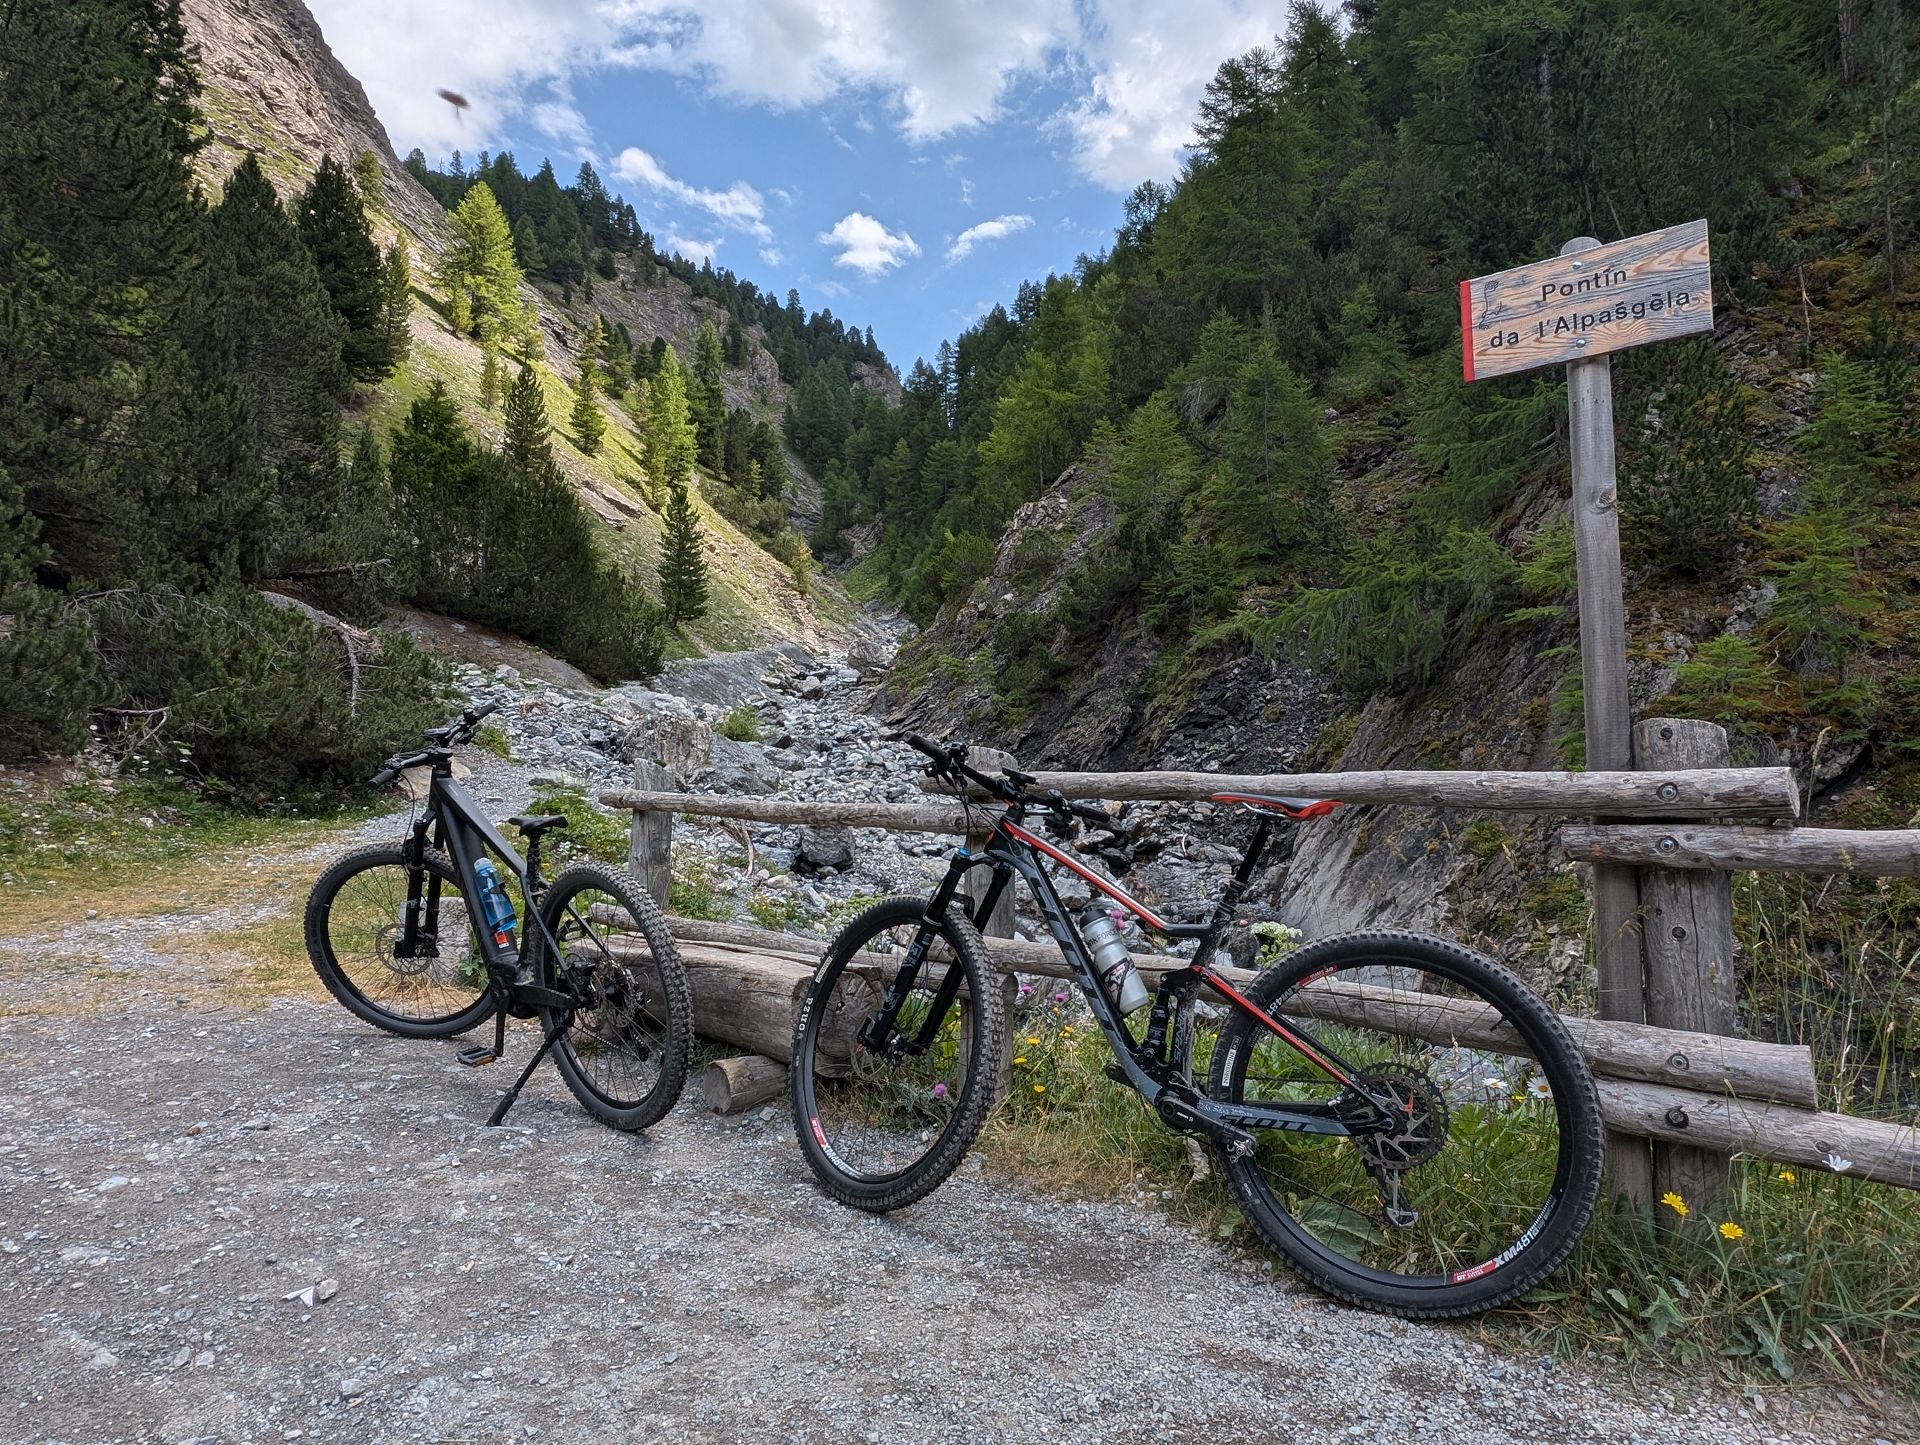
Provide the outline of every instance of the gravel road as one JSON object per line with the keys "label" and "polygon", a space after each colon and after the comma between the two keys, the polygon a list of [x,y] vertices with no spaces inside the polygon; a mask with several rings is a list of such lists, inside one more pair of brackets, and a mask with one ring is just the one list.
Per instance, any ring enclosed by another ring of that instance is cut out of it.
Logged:
{"label": "gravel road", "polygon": [[1731,1398],[1498,1355],[1456,1331],[1384,1320],[1327,1303],[1147,1211],[1037,1197],[973,1167],[917,1208],[875,1219],[834,1206],[811,1187],[783,1116],[771,1110],[724,1122],[683,1109],[647,1137],[620,1136],[593,1123],[544,1069],[503,1131],[481,1128],[505,1071],[461,1069],[449,1045],[392,1040],[325,1004],[288,999],[260,1009],[137,1008],[87,1017],[13,1017],[0,1023],[0,1262],[8,1327],[0,1348],[0,1436],[8,1440],[782,1440],[1347,1438],[1460,1442],[1862,1440],[1895,1437],[1819,1398],[1772,1403],[1763,1417]]}
{"label": "gravel road", "polygon": [[[241,885],[214,899],[178,885],[137,910],[118,903],[48,930],[0,926],[0,1441],[1148,1440],[1583,1441],[1887,1441],[1920,1439],[1845,1396],[1814,1391],[1755,1404],[1707,1385],[1501,1354],[1459,1329],[1408,1325],[1337,1306],[1145,1209],[1042,1197],[972,1162],[924,1204],[881,1219],[839,1208],[814,1190],[781,1109],[718,1121],[687,1105],[644,1138],[595,1125],[544,1068],[503,1131],[480,1128],[509,1072],[460,1068],[452,1044],[395,1040],[300,992],[310,979],[262,988],[244,953],[248,928],[289,926],[319,861],[357,840],[341,833],[232,860]],[[476,755],[475,791],[503,812],[524,803],[532,769]],[[181,951],[183,939],[226,932],[212,952]],[[351,830],[362,839],[393,836],[390,817]]]}

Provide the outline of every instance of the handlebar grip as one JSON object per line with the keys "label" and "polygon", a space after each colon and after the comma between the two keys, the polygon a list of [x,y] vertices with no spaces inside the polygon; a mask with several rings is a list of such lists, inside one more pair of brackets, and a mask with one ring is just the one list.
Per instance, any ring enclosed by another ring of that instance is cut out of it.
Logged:
{"label": "handlebar grip", "polygon": [[476,724],[499,711],[500,705],[497,701],[476,709],[469,709],[464,716],[467,723]]}
{"label": "handlebar grip", "polygon": [[369,782],[370,787],[378,788],[386,786],[395,780],[399,774],[399,769],[392,767],[384,767]]}
{"label": "handlebar grip", "polygon": [[1084,820],[1110,826],[1116,819],[1105,809],[1093,804],[1078,802],[1073,802],[1068,805],[1070,812]]}
{"label": "handlebar grip", "polygon": [[903,739],[908,745],[942,766],[949,765],[951,760],[945,750],[921,736],[908,732]]}

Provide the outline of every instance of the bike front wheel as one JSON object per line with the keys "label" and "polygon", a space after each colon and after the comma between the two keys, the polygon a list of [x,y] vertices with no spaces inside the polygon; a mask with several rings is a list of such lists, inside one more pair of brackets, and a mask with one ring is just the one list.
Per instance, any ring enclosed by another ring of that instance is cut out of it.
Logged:
{"label": "bike front wheel", "polygon": [[1217,1150],[1221,1169],[1249,1225],[1311,1284],[1350,1302],[1411,1318],[1440,1318],[1484,1311],[1523,1294],[1564,1261],[1593,1213],[1602,1177],[1602,1127],[1592,1080],[1559,1019],[1507,969],[1453,942],[1406,933],[1370,932],[1331,937],[1300,950],[1257,978],[1245,996],[1270,1018],[1351,1070],[1343,1083],[1245,1009],[1235,1008],[1215,1047],[1208,1089],[1214,1098],[1234,1103],[1327,1107],[1355,1124],[1350,1136],[1262,1130],[1251,1153]]}
{"label": "bike front wheel", "polygon": [[[317,880],[305,908],[305,940],[315,971],[333,996],[358,1017],[402,1037],[435,1038],[460,1034],[485,1020],[492,1012],[488,973],[453,864],[438,850],[424,850],[419,865],[411,864],[407,844],[396,842],[361,848],[338,859]],[[404,942],[409,892],[416,899],[414,943]]]}
{"label": "bike front wheel", "polygon": [[[929,921],[927,899],[900,897],[881,902],[851,920],[829,945],[797,1018],[789,1077],[790,1100],[801,1147],[818,1180],[838,1201],[874,1212],[893,1210],[923,1197],[950,1175],[981,1133],[996,1092],[1006,1046],[1005,1003],[975,927],[957,912]],[[890,1027],[881,1030],[887,1002],[900,986],[909,951],[925,930],[925,958],[904,989]]]}
{"label": "bike front wheel", "polygon": [[561,950],[556,960],[542,937],[539,943],[544,985],[576,997],[570,1022],[558,1009],[543,1009],[543,1023],[549,1032],[561,1030],[553,1052],[563,1078],[578,1100],[600,1121],[627,1132],[648,1127],[670,1111],[682,1092],[689,1069],[693,1040],[692,1001],[685,970],[663,914],[636,879],[622,871],[591,862],[566,867],[553,881],[542,898],[541,918]]}

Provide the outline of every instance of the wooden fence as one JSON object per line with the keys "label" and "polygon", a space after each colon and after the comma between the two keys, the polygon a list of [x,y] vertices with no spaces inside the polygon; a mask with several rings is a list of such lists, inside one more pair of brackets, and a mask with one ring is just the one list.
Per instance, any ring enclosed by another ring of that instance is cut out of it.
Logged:
{"label": "wooden fence", "polygon": [[[1225,791],[1337,797],[1350,803],[1591,817],[1561,829],[1566,856],[1594,866],[1601,1017],[1564,1019],[1594,1073],[1610,1138],[1609,1167],[1615,1191],[1644,1206],[1669,1189],[1705,1204],[1725,1189],[1733,1154],[1744,1153],[1920,1189],[1920,1128],[1819,1109],[1810,1049],[1737,1038],[1730,871],[1750,869],[1920,877],[1920,830],[1860,831],[1793,827],[1800,805],[1790,769],[1725,767],[1726,735],[1714,724],[1655,718],[1634,728],[1635,757],[1644,771],[1389,771],[1288,775],[1224,775],[1184,772],[1038,774],[1036,786],[1078,799],[1192,801]],[[738,1108],[777,1095],[795,1011],[817,963],[822,940],[762,928],[669,916],[693,985],[698,1027],[765,1058],[722,1061],[702,1081],[715,1108]],[[896,803],[701,795],[670,790],[671,772],[689,762],[664,746],[662,760],[637,764],[637,788],[603,795],[604,804],[633,811],[632,864],[664,906],[670,881],[672,820],[675,814],[747,823],[854,827],[965,835],[969,817],[951,800]],[[990,962],[1009,973],[1064,977],[1065,966],[1054,946],[1013,939],[1011,890],[986,931]],[[1498,1021],[1455,1004],[1424,1016],[1444,1020],[1448,1039],[1499,1052],[1504,1044]],[[1366,1013],[1363,990],[1301,1003],[1331,1019]],[[1135,954],[1136,965],[1151,976],[1185,963],[1168,955]],[[1603,889],[1626,922],[1606,932]],[[1006,756],[984,753],[976,762],[990,769]]]}

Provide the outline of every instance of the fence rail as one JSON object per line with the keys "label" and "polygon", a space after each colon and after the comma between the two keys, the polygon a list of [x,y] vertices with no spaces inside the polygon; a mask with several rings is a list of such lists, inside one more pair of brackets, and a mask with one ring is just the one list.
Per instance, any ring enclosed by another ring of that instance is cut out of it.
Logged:
{"label": "fence rail", "polygon": [[[1710,1195],[1735,1151],[1920,1189],[1920,1128],[1819,1110],[1810,1049],[1734,1037],[1728,1011],[1733,946],[1730,917],[1708,906],[1724,884],[1679,888],[1680,880],[1749,869],[1920,877],[1920,830],[1865,831],[1728,824],[1727,817],[1791,823],[1800,810],[1790,769],[1705,767],[1625,772],[1393,771],[1321,774],[1039,773],[1035,784],[1079,799],[1197,801],[1224,792],[1336,797],[1354,803],[1601,817],[1610,821],[1563,824],[1559,842],[1569,858],[1595,865],[1595,882],[1635,900],[1610,936],[1595,928],[1604,1006],[1610,977],[1632,970],[1628,1017],[1562,1017],[1597,1078],[1618,1188],[1644,1205],[1653,1179],[1681,1178]],[[824,943],[820,939],[745,925],[675,917],[668,921],[688,963],[700,1028],[772,1061],[786,1060],[794,1017]],[[633,813],[633,863],[663,905],[669,891],[671,819],[676,815],[765,824],[839,826],[962,835],[985,822],[928,786],[922,803],[706,795],[672,791],[666,768],[646,761],[636,766],[637,788],[605,793],[602,802]],[[1424,1030],[1443,1029],[1447,1041],[1499,1052],[1505,1044],[1498,1021],[1457,1005],[1420,1010]],[[989,935],[988,960],[1002,971],[1063,978],[1067,967],[1052,945]],[[717,1108],[764,1096],[776,1062],[720,1068],[708,1083]],[[1329,1019],[1368,1017],[1384,1004],[1363,990],[1308,989],[1294,1004]],[[1705,724],[1662,719],[1636,728],[1651,760],[1677,737],[1712,752]],[[1151,976],[1186,965],[1177,955],[1135,953],[1135,965]],[[1620,1140],[1655,1145],[1654,1173],[1618,1147]],[[1665,925],[1673,910],[1685,911],[1692,928]],[[1643,1007],[1671,1026],[1645,1021]],[[1229,983],[1252,977],[1228,968]],[[1642,950],[1641,929],[1657,930]]]}

